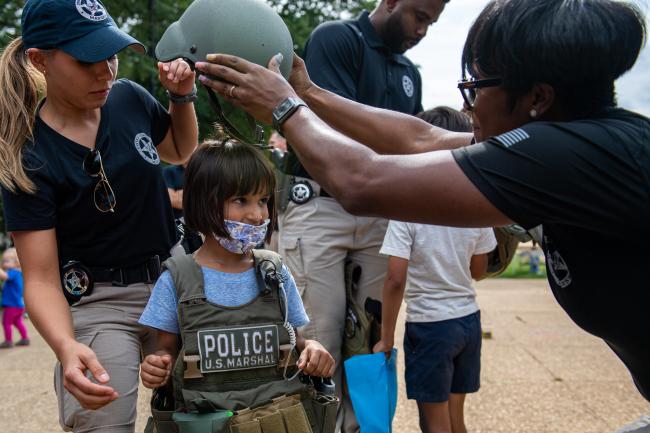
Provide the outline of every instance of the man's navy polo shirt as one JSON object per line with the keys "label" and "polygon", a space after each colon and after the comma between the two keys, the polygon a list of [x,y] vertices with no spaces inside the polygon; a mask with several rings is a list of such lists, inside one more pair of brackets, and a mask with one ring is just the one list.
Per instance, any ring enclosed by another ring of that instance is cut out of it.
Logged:
{"label": "man's navy polo shirt", "polygon": [[[351,100],[375,107],[393,110],[414,115],[422,111],[421,98],[421,78],[417,69],[410,60],[403,55],[394,53],[386,46],[371,24],[368,11],[363,11],[356,20],[332,21],[321,24],[315,29],[306,44],[304,54],[307,69],[313,82],[325,89]],[[308,175],[292,152],[287,160],[288,172],[302,176]]]}

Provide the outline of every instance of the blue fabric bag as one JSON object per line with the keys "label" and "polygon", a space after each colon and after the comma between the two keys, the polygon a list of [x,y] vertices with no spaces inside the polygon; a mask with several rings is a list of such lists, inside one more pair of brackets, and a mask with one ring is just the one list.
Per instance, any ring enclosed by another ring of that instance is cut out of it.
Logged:
{"label": "blue fabric bag", "polygon": [[385,352],[366,355],[355,355],[344,362],[347,386],[357,420],[360,426],[361,433],[392,433],[392,421],[395,413],[397,401],[397,378],[396,365],[397,349],[393,348],[389,360],[385,357]]}

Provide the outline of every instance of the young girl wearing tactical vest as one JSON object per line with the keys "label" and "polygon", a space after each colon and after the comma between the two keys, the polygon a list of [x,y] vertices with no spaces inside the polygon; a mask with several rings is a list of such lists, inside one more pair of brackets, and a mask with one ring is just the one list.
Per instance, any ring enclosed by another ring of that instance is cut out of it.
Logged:
{"label": "young girl wearing tactical vest", "polygon": [[[314,391],[297,378],[288,378],[302,370],[303,375],[331,377],[335,361],[319,342],[298,337],[293,329],[309,322],[292,276],[277,254],[254,248],[269,237],[275,216],[274,203],[275,178],[272,170],[260,151],[250,145],[227,139],[205,142],[192,157],[187,167],[183,203],[187,226],[205,235],[205,244],[192,255],[170,258],[164,265],[166,269],[154,287],[150,300],[139,321],[157,331],[158,350],[144,359],[141,368],[141,380],[150,389],[169,384],[173,390],[174,405],[165,405],[170,412],[159,412],[154,404],[151,431],[183,431],[284,432],[324,431],[312,402]],[[291,356],[295,348],[301,352],[299,358]],[[249,410],[264,405],[263,413]],[[283,396],[292,396],[275,401],[269,406],[264,404]],[[208,424],[212,430],[201,430]]]}

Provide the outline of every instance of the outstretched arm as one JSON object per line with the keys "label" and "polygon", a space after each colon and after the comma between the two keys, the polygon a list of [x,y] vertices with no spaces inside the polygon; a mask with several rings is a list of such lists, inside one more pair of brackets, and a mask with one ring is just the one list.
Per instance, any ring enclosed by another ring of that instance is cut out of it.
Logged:
{"label": "outstretched arm", "polygon": [[[76,341],[69,307],[63,294],[59,273],[57,243],[55,229],[48,230],[12,232],[22,267],[24,279],[24,298],[31,319],[37,329],[55,353],[63,368],[64,386],[79,402],[84,409],[98,409],[108,404],[117,398],[118,394],[109,384],[110,377],[98,360],[91,348]],[[91,381],[90,375],[96,380]]]}
{"label": "outstretched arm", "polygon": [[[257,118],[267,124],[271,123],[271,113],[274,107],[288,96],[299,96],[306,102],[314,113],[333,128],[379,153],[415,154],[433,150],[452,149],[469,144],[472,138],[472,134],[451,132],[433,126],[415,117],[394,111],[376,108],[361,104],[337,95],[319,87],[310,80],[303,60],[294,55],[292,73],[290,79],[292,89],[279,74],[269,74],[266,69],[234,56],[224,55],[211,55],[207,57],[214,63],[196,63],[196,69],[220,78],[224,81],[213,81],[204,76],[198,77],[202,82],[210,86],[232,102],[240,106]],[[259,86],[255,95],[249,92],[242,79],[254,86]],[[279,71],[279,65],[273,58],[269,66],[272,70]],[[231,83],[237,86],[234,92],[235,98],[230,98],[228,94],[231,87]],[[262,97],[259,102],[252,99]]]}
{"label": "outstretched arm", "polygon": [[408,114],[373,107],[356,102],[320,88],[310,80],[304,62],[298,56],[294,56],[292,73],[290,82],[296,92],[308,105],[315,114],[336,130],[382,154],[414,154],[437,150],[452,149],[467,145],[471,142],[472,134],[452,132],[439,128]]}
{"label": "outstretched arm", "polygon": [[330,128],[309,109],[301,109],[285,123],[284,132],[307,171],[351,213],[378,216],[397,220],[465,227],[488,227],[509,224],[510,220],[492,205],[479,191],[458,166],[450,151],[436,151],[413,155],[380,155]]}
{"label": "outstretched arm", "polygon": [[[308,172],[351,213],[380,216],[400,220],[445,225],[475,227],[504,225],[512,222],[491,204],[466,177],[448,150],[420,153],[426,149],[433,149],[462,144],[460,140],[444,139],[450,135],[428,126],[429,140],[425,139],[424,127],[415,119],[378,110],[381,121],[370,119],[375,110],[358,105],[360,114],[354,118],[361,124],[358,131],[345,131],[367,136],[366,146],[334,129],[308,108],[302,107],[284,123],[281,129]],[[202,75],[200,80],[223,95],[228,95],[232,85],[236,85],[235,98],[228,98],[231,102],[241,107],[260,120],[270,123],[273,109],[288,96],[297,96],[294,90],[277,71],[277,64],[271,64],[272,71],[239,58],[225,55],[211,55],[210,60],[214,63],[197,63],[196,68],[218,79],[213,81]],[[374,142],[386,142],[384,134],[401,140],[398,145],[410,150],[411,155],[381,155],[369,148]],[[328,97],[337,107],[349,104],[333,97]],[[404,134],[404,138],[390,132],[390,128],[399,128]],[[351,110],[346,110],[338,116],[352,115]],[[393,119],[397,122],[386,127],[387,119]],[[298,93],[310,92],[305,88]]]}

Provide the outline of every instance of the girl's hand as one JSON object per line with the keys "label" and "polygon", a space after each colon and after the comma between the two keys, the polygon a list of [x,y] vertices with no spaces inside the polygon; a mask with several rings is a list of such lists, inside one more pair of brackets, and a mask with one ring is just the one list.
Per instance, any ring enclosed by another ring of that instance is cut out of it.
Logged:
{"label": "girl's hand", "polygon": [[306,340],[304,348],[297,363],[298,368],[302,369],[304,374],[320,377],[331,377],[334,373],[335,367],[335,363],[334,359],[326,349],[321,344],[314,340]]}
{"label": "girl's hand", "polygon": [[167,383],[171,374],[172,358],[170,354],[151,354],[146,356],[141,365],[140,377],[144,386],[151,389],[157,388]]}
{"label": "girl's hand", "polygon": [[182,96],[189,95],[194,87],[195,77],[195,73],[185,61],[181,59],[177,59],[166,63],[158,62],[159,78],[163,87],[171,93]]}

